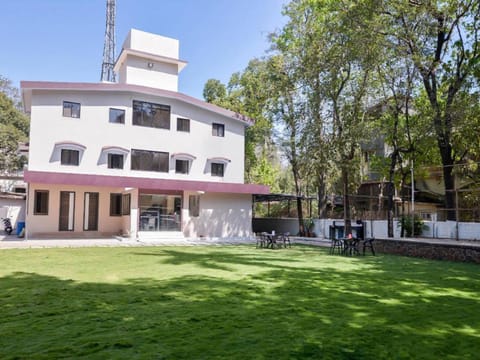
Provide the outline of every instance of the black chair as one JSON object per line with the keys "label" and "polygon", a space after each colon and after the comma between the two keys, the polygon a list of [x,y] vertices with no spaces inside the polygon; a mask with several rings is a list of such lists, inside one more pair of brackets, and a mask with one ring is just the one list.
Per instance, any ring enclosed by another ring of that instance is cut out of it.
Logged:
{"label": "black chair", "polygon": [[256,247],[259,248],[263,248],[267,246],[267,238],[265,235],[265,233],[257,233],[256,236]]}
{"label": "black chair", "polygon": [[374,256],[375,256],[375,252],[374,248],[373,243],[375,239],[376,238],[367,238],[363,240],[362,239],[363,251],[363,255],[365,255],[365,252],[366,248],[369,248]]}
{"label": "black chair", "polygon": [[286,249],[287,248],[287,244],[288,242],[288,247],[291,247],[290,234],[289,232],[285,232],[287,233],[283,233],[282,236],[283,245]]}
{"label": "black chair", "polygon": [[331,239],[331,246],[329,252],[331,254],[335,254],[336,249],[337,251],[338,254],[342,254],[344,250],[344,244],[342,239],[336,238],[334,235]]}
{"label": "black chair", "polygon": [[345,238],[343,241],[344,248],[343,250],[343,254],[348,256],[348,255],[352,256],[353,255],[359,255],[358,245],[359,243],[359,239],[351,237],[352,238]]}

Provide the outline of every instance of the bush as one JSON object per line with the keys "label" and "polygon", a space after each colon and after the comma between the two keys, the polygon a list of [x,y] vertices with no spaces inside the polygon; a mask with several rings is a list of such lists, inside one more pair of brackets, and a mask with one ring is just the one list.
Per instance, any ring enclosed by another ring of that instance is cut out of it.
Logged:
{"label": "bush", "polygon": [[[399,221],[397,225],[399,227],[402,229],[407,237],[412,237],[412,217],[410,216],[402,216]],[[419,236],[423,233],[422,232],[425,227],[423,219],[417,216],[414,216],[414,229],[413,236]]]}

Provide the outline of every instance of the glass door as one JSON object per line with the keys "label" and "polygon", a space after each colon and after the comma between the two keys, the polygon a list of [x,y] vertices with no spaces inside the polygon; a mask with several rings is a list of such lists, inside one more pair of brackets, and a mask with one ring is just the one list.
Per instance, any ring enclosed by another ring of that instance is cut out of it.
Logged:
{"label": "glass door", "polygon": [[181,209],[181,195],[140,194],[140,218],[139,231],[181,231],[181,221],[180,217]]}

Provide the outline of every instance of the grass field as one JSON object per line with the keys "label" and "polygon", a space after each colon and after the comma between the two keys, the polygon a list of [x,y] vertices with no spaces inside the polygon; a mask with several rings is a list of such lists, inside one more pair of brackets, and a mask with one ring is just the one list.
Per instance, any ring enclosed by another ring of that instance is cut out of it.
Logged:
{"label": "grass field", "polygon": [[383,255],[352,258],[328,255],[325,249],[302,246],[278,250],[262,250],[247,246],[203,247],[92,248],[0,250],[0,359],[48,359],[71,358],[98,359],[478,359],[480,339],[480,269],[479,265],[435,261]]}

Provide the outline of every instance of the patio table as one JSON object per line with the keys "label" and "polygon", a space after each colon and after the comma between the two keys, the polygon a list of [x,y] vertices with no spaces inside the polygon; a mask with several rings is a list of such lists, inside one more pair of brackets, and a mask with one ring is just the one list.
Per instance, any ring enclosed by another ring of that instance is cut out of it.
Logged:
{"label": "patio table", "polygon": [[359,243],[359,239],[354,237],[348,238],[342,238],[343,243],[344,245],[343,254],[346,255],[351,255],[355,254],[359,255],[358,245]]}

